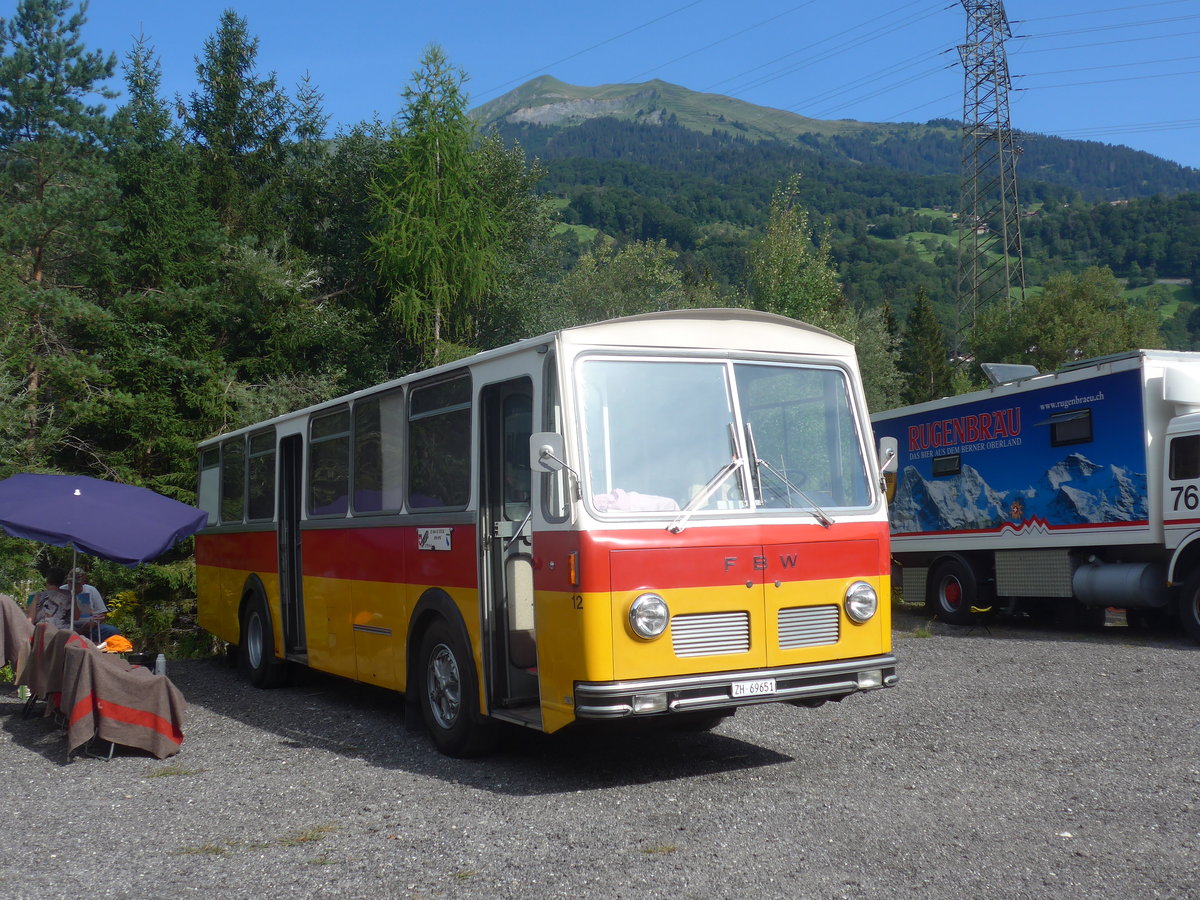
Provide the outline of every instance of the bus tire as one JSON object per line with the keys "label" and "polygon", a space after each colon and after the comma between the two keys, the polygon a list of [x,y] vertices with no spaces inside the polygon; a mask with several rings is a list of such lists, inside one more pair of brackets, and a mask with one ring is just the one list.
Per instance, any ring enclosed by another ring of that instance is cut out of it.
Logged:
{"label": "bus tire", "polygon": [[1177,599],[1177,615],[1185,633],[1194,641],[1200,642],[1200,569],[1196,569],[1186,580],[1182,590]]}
{"label": "bus tire", "polygon": [[980,595],[977,578],[973,569],[961,559],[951,557],[938,562],[930,574],[928,586],[927,608],[940,620],[951,624],[964,625],[972,624],[975,617],[971,607],[979,605]]}
{"label": "bus tire", "polygon": [[476,711],[479,705],[476,674],[470,653],[444,619],[439,618],[432,621],[422,636],[418,658],[418,700],[423,720],[438,750],[451,757],[466,758],[482,755],[493,749],[497,738],[495,727],[490,723],[478,721]]}
{"label": "bus tire", "polygon": [[242,612],[240,626],[240,641],[238,645],[239,669],[252,685],[262,688],[271,688],[281,686],[286,681],[286,663],[275,658],[272,622],[265,600],[260,594],[254,594],[247,600]]}

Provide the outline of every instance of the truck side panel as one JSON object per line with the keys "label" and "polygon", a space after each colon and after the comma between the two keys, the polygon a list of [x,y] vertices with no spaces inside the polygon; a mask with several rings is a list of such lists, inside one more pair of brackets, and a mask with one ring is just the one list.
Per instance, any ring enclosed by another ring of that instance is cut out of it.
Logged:
{"label": "truck side panel", "polygon": [[877,437],[892,436],[900,443],[897,491],[890,509],[893,543],[897,552],[945,549],[945,538],[953,535],[959,548],[984,549],[1061,546],[1082,543],[1134,543],[1150,541],[1142,369],[1132,368],[1081,380],[1055,380],[1043,386],[990,394],[894,417],[877,416],[874,423]]}

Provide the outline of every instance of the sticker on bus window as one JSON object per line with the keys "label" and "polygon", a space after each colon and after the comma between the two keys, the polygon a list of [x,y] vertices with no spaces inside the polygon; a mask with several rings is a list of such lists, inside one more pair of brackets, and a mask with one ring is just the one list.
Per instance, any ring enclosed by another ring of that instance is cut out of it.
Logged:
{"label": "sticker on bus window", "polygon": [[417,528],[418,550],[448,551],[452,549],[451,542],[452,528],[446,527],[438,528]]}

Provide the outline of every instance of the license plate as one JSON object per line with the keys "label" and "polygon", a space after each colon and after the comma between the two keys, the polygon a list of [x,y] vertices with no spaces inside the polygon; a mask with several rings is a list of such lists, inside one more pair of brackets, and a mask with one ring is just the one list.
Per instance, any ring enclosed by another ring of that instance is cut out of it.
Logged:
{"label": "license plate", "polygon": [[764,679],[755,681],[735,682],[731,684],[731,697],[736,698],[770,695],[776,693],[776,683],[774,679]]}

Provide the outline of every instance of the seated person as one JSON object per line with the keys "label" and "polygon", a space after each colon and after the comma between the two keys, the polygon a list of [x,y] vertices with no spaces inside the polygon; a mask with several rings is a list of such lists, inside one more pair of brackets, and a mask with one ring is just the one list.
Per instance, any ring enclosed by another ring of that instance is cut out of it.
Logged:
{"label": "seated person", "polygon": [[47,575],[44,589],[31,595],[28,603],[27,614],[30,620],[35,624],[45,621],[58,630],[70,628],[71,600],[70,594],[58,587],[63,578],[62,570],[50,570]]}
{"label": "seated person", "polygon": [[[98,589],[87,583],[88,573],[83,567],[78,567],[71,572],[76,597],[75,632],[101,642],[118,633],[118,628],[104,623],[107,616],[107,607]],[[73,584],[69,581],[61,585],[62,590],[70,592]]]}

